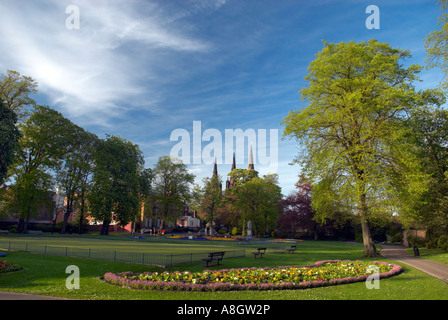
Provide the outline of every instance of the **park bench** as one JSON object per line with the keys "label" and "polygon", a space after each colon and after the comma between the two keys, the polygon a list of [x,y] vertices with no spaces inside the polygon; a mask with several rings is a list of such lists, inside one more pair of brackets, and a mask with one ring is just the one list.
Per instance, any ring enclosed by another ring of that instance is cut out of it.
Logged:
{"label": "park bench", "polygon": [[9,231],[7,230],[0,230],[0,234],[3,234],[8,235]]}
{"label": "park bench", "polygon": [[202,259],[202,260],[207,262],[207,265],[205,266],[209,267],[209,263],[210,263],[213,261],[217,261],[217,265],[219,265],[219,261],[221,261],[222,260],[225,253],[226,252],[210,252],[207,258]]}
{"label": "park bench", "polygon": [[263,254],[265,254],[266,250],[266,248],[258,248],[256,252],[252,252],[252,255],[253,253],[255,259],[257,259],[257,257],[262,258]]}
{"label": "park bench", "polygon": [[296,252],[296,247],[298,246],[294,245],[292,246],[289,247],[291,248],[287,248],[288,253],[294,253],[295,250]]}

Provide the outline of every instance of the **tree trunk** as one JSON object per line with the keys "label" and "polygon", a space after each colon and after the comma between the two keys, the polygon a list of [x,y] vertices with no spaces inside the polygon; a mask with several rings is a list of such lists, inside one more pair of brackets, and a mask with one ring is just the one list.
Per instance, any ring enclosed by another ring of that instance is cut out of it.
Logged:
{"label": "tree trunk", "polygon": [[19,233],[23,233],[25,230],[25,222],[23,218],[20,218],[19,221],[18,226],[16,232]]}
{"label": "tree trunk", "polygon": [[27,231],[28,224],[31,216],[31,207],[28,207],[27,214],[24,220],[23,229],[21,232],[22,233],[26,233]]}
{"label": "tree trunk", "polygon": [[365,195],[361,195],[360,197],[359,208],[358,208],[360,219],[361,217],[361,224],[363,241],[364,247],[364,256],[367,257],[376,257],[377,255],[376,249],[373,240],[370,229],[370,226],[368,221],[366,217],[367,213],[367,207],[365,203]]}
{"label": "tree trunk", "polygon": [[81,195],[81,206],[78,229],[78,234],[81,234],[82,232],[82,224],[84,217],[84,209],[85,201],[84,194],[84,190],[83,188]]}
{"label": "tree trunk", "polygon": [[69,219],[72,209],[72,200],[69,200],[67,203],[66,211],[64,214],[63,225],[61,230],[61,234],[65,234],[67,230],[68,219]]}
{"label": "tree trunk", "polygon": [[361,222],[363,240],[364,248],[364,256],[367,257],[376,257],[377,255],[375,246],[371,235],[369,223],[365,221]]}
{"label": "tree trunk", "polygon": [[358,184],[359,199],[358,204],[358,214],[360,218],[361,222],[362,233],[364,248],[364,257],[376,257],[377,255],[376,249],[373,240],[371,233],[367,215],[368,215],[368,207],[366,201],[367,194],[366,193],[366,185],[364,177],[365,173],[364,170],[357,170]]}
{"label": "tree trunk", "polygon": [[160,219],[160,222],[158,234],[161,235],[162,235],[162,232],[164,223],[164,219]]}
{"label": "tree trunk", "polygon": [[108,235],[110,221],[103,221],[102,228],[100,234],[101,235]]}

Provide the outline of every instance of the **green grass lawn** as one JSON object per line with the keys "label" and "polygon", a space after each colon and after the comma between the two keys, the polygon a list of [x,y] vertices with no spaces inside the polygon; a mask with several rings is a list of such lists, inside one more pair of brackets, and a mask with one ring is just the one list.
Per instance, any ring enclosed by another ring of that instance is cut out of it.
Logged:
{"label": "green grass lawn", "polygon": [[[3,260],[23,266],[23,270],[15,272],[0,274],[0,290],[80,299],[107,300],[111,299],[130,300],[223,300],[322,300],[326,299],[339,300],[386,300],[417,299],[444,300],[448,299],[448,288],[447,284],[413,268],[403,265],[405,272],[395,277],[381,280],[379,290],[367,289],[364,283],[358,283],[302,290],[221,292],[210,293],[192,292],[180,292],[133,290],[104,283],[100,278],[107,272],[116,273],[126,271],[140,272],[151,271],[164,271],[160,268],[138,264],[123,263],[99,260],[43,255],[17,251],[9,253]],[[322,241],[305,241],[298,244],[298,250],[294,255],[283,252],[269,252],[261,259],[254,259],[249,252],[258,245],[246,246],[246,257],[224,259],[222,264],[211,269],[262,266],[278,266],[310,264],[321,260],[336,259],[367,260],[362,258],[363,247],[359,244]],[[215,241],[165,240],[161,239],[145,240],[135,240],[119,237],[77,237],[12,237],[7,239],[14,241],[24,241],[49,242],[58,245],[67,245],[101,248],[119,248],[124,251],[139,251],[168,253],[197,252],[215,250],[219,247],[226,249],[238,248],[242,246],[232,242]],[[68,275],[65,271],[68,265],[77,265],[80,271],[80,290],[69,290],[64,286]],[[199,271],[204,269],[201,262],[167,268],[168,271],[181,270]],[[391,261],[386,259],[378,258],[369,260]]]}
{"label": "green grass lawn", "polygon": [[222,250],[233,250],[233,248],[240,248],[242,247],[232,242],[222,241],[208,241],[186,240],[151,237],[144,239],[135,239],[122,235],[101,236],[71,235],[62,236],[58,235],[29,236],[14,235],[0,238],[0,244],[11,241],[12,243],[19,244],[31,243],[34,246],[43,246],[68,247],[86,249],[111,250],[126,252],[134,252],[164,254],[177,254],[203,252]]}

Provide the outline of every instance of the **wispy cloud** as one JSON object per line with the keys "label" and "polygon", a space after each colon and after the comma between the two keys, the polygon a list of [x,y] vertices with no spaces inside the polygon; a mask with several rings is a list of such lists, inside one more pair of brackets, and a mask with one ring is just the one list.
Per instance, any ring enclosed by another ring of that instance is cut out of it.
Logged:
{"label": "wispy cloud", "polygon": [[[39,83],[39,90],[48,96],[51,103],[65,111],[68,116],[79,118],[85,123],[93,123],[107,126],[111,117],[119,117],[135,103],[137,105],[143,101],[146,108],[150,109],[153,102],[158,100],[156,81],[150,81],[156,78],[163,82],[156,70],[160,64],[162,54],[173,52],[189,53],[194,52],[204,52],[210,49],[210,44],[189,35],[185,28],[179,28],[178,22],[180,18],[192,14],[191,9],[175,10],[168,10],[160,6],[158,2],[128,1],[76,1],[68,2],[52,0],[45,1],[21,1],[17,3],[9,1],[0,3],[0,29],[5,31],[0,38],[1,69],[15,69],[36,79]],[[67,30],[65,22],[69,15],[65,11],[69,3],[78,6],[80,13],[80,30]],[[205,3],[201,1],[196,3],[195,10],[208,7],[213,3],[217,7],[223,4],[223,0]]]}

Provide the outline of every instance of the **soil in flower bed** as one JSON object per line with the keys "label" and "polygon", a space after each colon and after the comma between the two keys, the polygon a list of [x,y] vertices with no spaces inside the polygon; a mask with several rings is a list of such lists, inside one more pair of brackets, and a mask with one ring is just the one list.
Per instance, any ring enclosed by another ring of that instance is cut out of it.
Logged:
{"label": "soil in flower bed", "polygon": [[130,271],[117,274],[106,273],[103,278],[106,282],[127,287],[138,289],[169,290],[204,291],[253,290],[296,289],[365,281],[373,274],[372,269],[378,272],[380,279],[393,276],[402,272],[401,266],[382,262],[372,262],[331,260],[318,262],[312,265],[302,266],[289,266],[273,268],[247,268],[225,269],[215,271],[207,270],[200,272],[171,272],[134,274]]}

